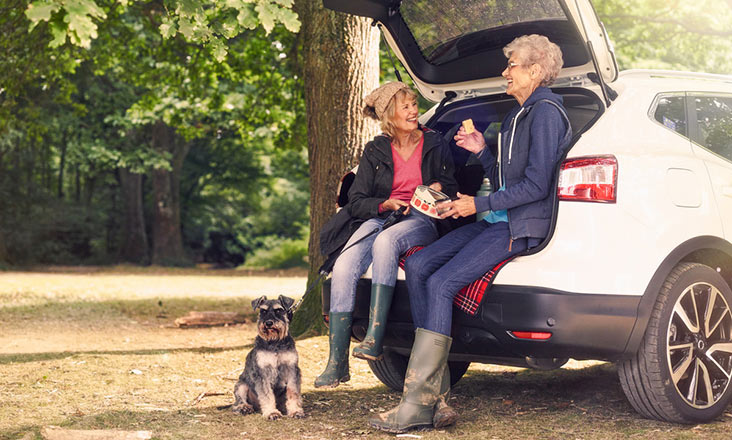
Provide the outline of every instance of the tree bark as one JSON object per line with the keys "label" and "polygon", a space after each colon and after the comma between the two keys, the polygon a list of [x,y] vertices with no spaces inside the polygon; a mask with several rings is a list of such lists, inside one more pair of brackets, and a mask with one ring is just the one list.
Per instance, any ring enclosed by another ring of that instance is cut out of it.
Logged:
{"label": "tree bark", "polygon": [[5,235],[2,228],[2,226],[0,223],[0,264],[4,264],[9,262],[9,259],[7,253],[7,248],[5,244]]}
{"label": "tree bark", "polygon": [[[8,262],[7,249],[5,238],[4,230],[6,219],[4,218],[0,218],[0,264]],[[6,151],[0,148],[0,185],[4,186],[7,185],[6,170],[4,166],[4,159]],[[6,204],[7,203],[4,199],[0,201],[0,212],[5,212],[8,208]]]}
{"label": "tree bark", "polygon": [[122,242],[119,255],[120,260],[138,264],[145,264],[149,263],[148,244],[147,233],[145,228],[142,195],[142,175],[130,172],[128,169],[120,169],[119,172],[124,210],[124,216],[122,230]]}
{"label": "tree bark", "polygon": [[62,138],[60,159],[58,176],[57,185],[57,198],[62,201],[64,197],[64,175],[66,163],[66,157],[68,146],[67,137],[65,133]]}
{"label": "tree bark", "polygon": [[186,256],[183,249],[180,216],[180,174],[184,160],[190,148],[190,143],[184,141],[177,136],[173,128],[160,121],[153,126],[152,141],[153,147],[162,154],[168,154],[171,158],[171,170],[163,169],[156,169],[152,170],[153,208],[153,217],[152,238],[153,244],[152,263],[156,265],[173,266],[187,265],[191,263]]}
{"label": "tree bark", "polygon": [[[310,176],[310,223],[309,254],[310,268],[308,284],[317,277],[317,269],[324,259],[319,250],[319,232],[325,222],[334,214],[336,191],[340,177],[355,165],[362,151],[364,144],[376,134],[377,124],[362,117],[363,97],[378,86],[379,64],[378,59],[379,37],[377,28],[371,26],[370,20],[324,9],[320,0],[297,0],[294,5],[302,23],[299,37],[302,44],[302,71],[304,79],[308,134],[308,152]],[[321,315],[321,302],[320,289],[316,288],[303,302],[292,323],[291,330],[295,335],[322,333],[325,329]]]}

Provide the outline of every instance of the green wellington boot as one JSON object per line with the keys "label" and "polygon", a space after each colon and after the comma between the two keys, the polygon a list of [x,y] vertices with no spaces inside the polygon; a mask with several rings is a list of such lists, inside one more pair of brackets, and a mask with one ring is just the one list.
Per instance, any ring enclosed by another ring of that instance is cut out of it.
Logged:
{"label": "green wellington boot", "polygon": [[435,409],[444,388],[443,380],[447,370],[446,365],[452,339],[448,336],[420,328],[415,333],[415,339],[405,377],[404,391],[400,403],[396,408],[371,418],[369,422],[372,427],[392,433],[403,433],[411,429],[432,426]]}
{"label": "green wellington boot", "polygon": [[330,313],[329,318],[329,359],[326,367],[323,373],[316,378],[314,384],[315,388],[328,387],[335,388],[342,382],[346,382],[350,380],[348,356],[351,335],[352,313],[348,312],[341,313]]}
{"label": "green wellington boot", "polygon": [[353,356],[359,358],[367,360],[380,360],[383,356],[382,345],[386,327],[388,313],[391,305],[394,289],[394,287],[380,284],[372,284],[371,291],[370,305],[369,324],[365,338],[353,351]]}
{"label": "green wellington boot", "polygon": [[434,409],[432,424],[435,429],[443,428],[452,425],[457,421],[458,413],[448,404],[451,380],[448,365],[445,364],[440,392],[436,403]]}

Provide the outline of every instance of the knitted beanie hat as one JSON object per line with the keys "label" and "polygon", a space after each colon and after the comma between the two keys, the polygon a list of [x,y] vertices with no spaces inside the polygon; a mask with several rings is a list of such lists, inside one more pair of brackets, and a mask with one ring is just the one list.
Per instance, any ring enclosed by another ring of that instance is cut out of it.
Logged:
{"label": "knitted beanie hat", "polygon": [[368,117],[378,120],[382,120],[384,113],[389,102],[396,93],[403,89],[408,89],[409,86],[401,82],[394,81],[383,84],[365,97],[365,106],[363,109],[363,114]]}

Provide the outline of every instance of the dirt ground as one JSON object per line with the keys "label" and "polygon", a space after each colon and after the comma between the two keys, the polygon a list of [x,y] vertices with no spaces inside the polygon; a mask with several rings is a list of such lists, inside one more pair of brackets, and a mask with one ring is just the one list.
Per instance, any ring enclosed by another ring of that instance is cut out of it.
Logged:
{"label": "dirt ground", "polygon": [[[253,322],[227,327],[177,329],[172,321],[192,310],[251,312],[250,300],[262,295],[299,297],[306,288],[303,273],[244,274],[231,272],[120,268],[48,268],[30,272],[0,272],[0,439],[36,439],[45,425],[73,429],[151,430],[155,439],[337,439],[394,437],[368,428],[368,416],[393,407],[401,396],[382,385],[371,373],[366,362],[351,358],[351,381],[334,390],[315,390],[311,384],[327,360],[327,337],[321,336],[297,341],[303,378],[303,399],[307,418],[266,421],[259,415],[242,416],[216,408],[233,402],[232,390],[256,335]],[[475,364],[454,388],[451,402],[461,415],[457,425],[445,430],[416,432],[410,435],[428,439],[452,438],[521,439],[616,439],[620,438],[725,439],[732,437],[732,412],[707,425],[681,426],[643,419],[627,404],[612,364],[572,361],[562,369],[546,372]]]}

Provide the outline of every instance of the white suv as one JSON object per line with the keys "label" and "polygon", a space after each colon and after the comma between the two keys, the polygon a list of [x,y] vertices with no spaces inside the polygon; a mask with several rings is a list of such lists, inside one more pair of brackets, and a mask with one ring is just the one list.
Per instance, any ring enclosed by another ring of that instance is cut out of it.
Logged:
{"label": "white suv", "polygon": [[[607,36],[588,0],[548,0],[483,2],[446,0],[324,0],[327,8],[373,18],[423,96],[439,103],[422,116],[421,123],[444,133],[448,141],[461,120],[471,117],[480,130],[501,119],[517,102],[505,94],[505,81],[499,76],[506,62],[501,49],[518,35],[540,33],[561,46],[566,64],[552,91],[561,94],[574,131],[573,143],[556,174],[557,186],[553,232],[539,247],[494,270],[463,294],[454,314],[450,363],[452,380],[457,382],[472,361],[544,368],[558,368],[569,358],[617,361],[621,384],[632,406],[646,417],[689,424],[719,417],[732,397],[732,292],[729,286],[732,274],[732,77],[665,71],[626,71],[619,74]],[[400,391],[413,334],[405,282],[399,280],[389,319],[384,360],[369,363],[373,372],[386,384]],[[455,147],[456,172],[463,193],[476,194],[483,172],[473,157]],[[354,314],[354,337],[363,339],[368,316],[370,278],[368,272],[359,285]],[[324,314],[330,305],[328,284],[323,289]]]}

